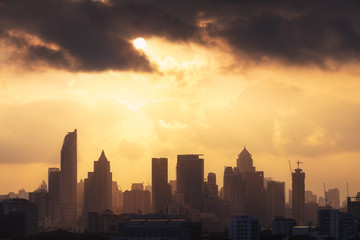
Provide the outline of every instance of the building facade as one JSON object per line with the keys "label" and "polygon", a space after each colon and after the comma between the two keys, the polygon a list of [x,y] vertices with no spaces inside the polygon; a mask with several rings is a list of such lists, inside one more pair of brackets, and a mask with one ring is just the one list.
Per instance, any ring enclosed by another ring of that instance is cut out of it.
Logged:
{"label": "building facade", "polygon": [[203,209],[204,189],[204,159],[199,157],[202,155],[178,155],[177,158],[176,174],[177,178],[177,194],[183,195],[184,203],[190,207],[190,208],[202,210]]}
{"label": "building facade", "polygon": [[293,218],[298,222],[296,223],[303,223],[304,221],[305,201],[305,174],[303,170],[298,167],[292,174],[292,214]]}
{"label": "building facade", "polygon": [[242,215],[232,215],[234,216],[230,216],[229,227],[229,239],[232,240],[258,240],[259,238],[259,234],[260,230],[258,220],[253,218],[252,216]]}
{"label": "building facade", "polygon": [[50,224],[53,226],[58,225],[60,221],[61,204],[60,203],[60,172],[59,168],[49,168],[48,173],[48,193],[49,197],[48,201],[49,205],[49,210]]}
{"label": "building facade", "polygon": [[77,224],[77,132],[76,128],[73,132],[69,132],[65,137],[61,151],[61,163],[60,186],[61,215],[61,225],[64,227],[69,227],[73,226]]}
{"label": "building facade", "polygon": [[152,158],[152,198],[153,212],[156,213],[165,213],[167,212],[167,208],[170,201],[171,195],[171,191],[170,187],[168,183],[168,159],[166,158]]}
{"label": "building facade", "polygon": [[106,210],[112,210],[112,173],[110,170],[110,163],[107,159],[105,155],[104,151],[102,151],[98,161],[94,161],[94,172],[89,172],[88,177],[84,181],[84,214],[86,215],[90,212],[96,212],[100,213]]}
{"label": "building facade", "polygon": [[132,190],[130,191],[125,191],[124,194],[124,213],[129,214],[146,214],[150,213],[150,193],[148,190],[144,190],[143,184],[132,184]]}
{"label": "building facade", "polygon": [[7,199],[0,202],[0,238],[21,238],[33,235],[37,233],[38,227],[38,223],[37,208],[36,204],[29,201],[29,200],[18,198],[13,199]]}

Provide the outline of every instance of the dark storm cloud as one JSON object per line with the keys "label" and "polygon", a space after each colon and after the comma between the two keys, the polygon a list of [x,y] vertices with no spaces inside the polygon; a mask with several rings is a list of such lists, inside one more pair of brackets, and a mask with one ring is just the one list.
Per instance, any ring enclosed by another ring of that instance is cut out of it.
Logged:
{"label": "dark storm cloud", "polygon": [[360,1],[339,1],[331,0],[309,1],[268,0],[248,1],[220,1],[210,0],[208,1],[197,1],[201,18],[209,22],[204,26],[210,36],[224,38],[233,48],[234,54],[257,61],[274,60],[289,64],[302,65],[315,65],[327,68],[329,61],[340,63],[352,61],[358,61],[360,57]]}
{"label": "dark storm cloud", "polygon": [[[172,40],[185,40],[195,33],[195,28],[186,23],[182,19],[171,16],[156,6],[145,3],[126,1],[118,1],[110,5],[99,2],[82,0],[78,1],[60,0],[0,0],[0,27],[8,36],[0,35],[17,49],[17,58],[20,54],[23,60],[30,64],[43,61],[53,67],[64,68],[74,71],[101,71],[110,69],[121,70],[152,71],[153,67],[146,57],[133,47],[130,40],[138,36],[149,36],[153,35],[162,36]],[[43,42],[35,43],[29,39],[28,35],[38,37]],[[57,48],[51,48],[51,44]],[[175,24],[179,28],[174,28]],[[18,36],[20,34],[26,36]]]}
{"label": "dark storm cloud", "polygon": [[[360,60],[360,2],[355,0],[351,1],[322,0],[316,1],[261,0],[255,1],[214,0],[182,1],[154,0],[113,0],[103,3],[99,1],[77,0],[0,0],[0,37],[4,38],[5,33],[12,35],[14,31],[34,35],[41,39],[42,43],[34,43],[23,37],[13,36],[14,43],[23,41],[21,51],[17,53],[27,62],[43,62],[54,67],[65,68],[74,71],[101,71],[110,69],[123,70],[150,71],[154,69],[146,57],[134,49],[129,41],[137,36],[148,37],[157,36],[173,41],[195,41],[204,45],[213,38],[220,38],[229,43],[235,55],[258,62],[275,60],[286,64],[327,66],[329,62],[343,63]],[[52,49],[51,44],[57,45]]]}

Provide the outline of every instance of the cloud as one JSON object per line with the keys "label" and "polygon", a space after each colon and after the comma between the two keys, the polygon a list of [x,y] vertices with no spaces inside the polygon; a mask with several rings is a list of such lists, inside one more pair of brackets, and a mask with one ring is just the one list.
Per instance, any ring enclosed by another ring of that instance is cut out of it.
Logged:
{"label": "cloud", "polygon": [[[138,6],[130,1],[119,1],[109,5],[99,2],[83,0],[78,1],[64,0],[42,0],[26,1],[20,0],[10,1],[2,0],[0,9],[2,33],[2,38],[7,37],[9,45],[21,51],[22,60],[31,65],[43,61],[52,67],[59,68],[65,68],[71,71],[95,71],[116,70],[153,71],[155,67],[149,61],[145,55],[135,49],[132,45],[131,40],[140,34],[151,35],[155,28],[158,32],[163,32],[166,37],[178,39],[186,37],[183,31],[179,32],[171,27],[175,25],[181,25],[181,20],[168,15],[155,7],[144,5]],[[34,42],[23,37],[10,37],[11,32],[17,32],[23,35],[28,35],[32,38],[39,38],[41,42]],[[48,45],[55,45],[57,49],[51,49]],[[21,45],[15,43],[21,41]]]}
{"label": "cloud", "polygon": [[[0,38],[8,38],[8,44],[21,51],[17,58],[21,58],[27,64],[35,65],[41,63],[56,68],[61,68],[73,71],[85,71],[128,70],[149,72],[156,69],[145,55],[135,50],[130,41],[139,36],[147,38],[159,37],[172,41],[181,42],[194,41],[201,44],[215,44],[215,39],[220,38],[231,47],[233,55],[255,62],[279,61],[286,64],[299,65],[315,65],[324,68],[331,67],[333,63],[340,64],[360,60],[360,18],[358,13],[359,3],[354,0],[339,2],[334,0],[326,1],[288,1],[284,0],[266,1],[221,1],[209,0],[168,2],[163,0],[112,0],[103,2],[87,0],[0,0]],[[34,42],[18,37],[9,39],[9,34],[15,31],[39,38],[41,42]]]}

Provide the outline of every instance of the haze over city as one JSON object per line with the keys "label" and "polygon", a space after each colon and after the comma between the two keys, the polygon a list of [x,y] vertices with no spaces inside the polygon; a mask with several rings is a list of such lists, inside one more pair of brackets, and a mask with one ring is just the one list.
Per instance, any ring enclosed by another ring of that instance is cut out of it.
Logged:
{"label": "haze over city", "polygon": [[[4,194],[24,188],[28,191],[34,191],[48,175],[48,167],[60,167],[60,150],[66,133],[78,128],[78,180],[86,178],[103,148],[110,163],[113,178],[123,190],[130,189],[131,183],[138,182],[151,183],[151,157],[168,157],[169,179],[174,179],[177,154],[203,154],[205,173],[215,172],[221,188],[225,166],[235,166],[237,157],[245,145],[252,155],[256,168],[275,180],[287,182],[285,189],[291,188],[291,178],[288,160],[295,169],[297,160],[303,162],[302,168],[306,173],[306,189],[322,195],[324,181],[328,188],[339,188],[342,201],[346,195],[346,181],[351,196],[355,196],[360,182],[357,171],[360,166],[360,139],[359,135],[360,107],[359,60],[360,46],[358,1],[346,1],[340,4],[336,1],[303,2],[299,1],[238,1],[182,1],[169,3],[165,1],[120,1],[0,0],[0,193]],[[142,39],[135,46],[134,39]]]}

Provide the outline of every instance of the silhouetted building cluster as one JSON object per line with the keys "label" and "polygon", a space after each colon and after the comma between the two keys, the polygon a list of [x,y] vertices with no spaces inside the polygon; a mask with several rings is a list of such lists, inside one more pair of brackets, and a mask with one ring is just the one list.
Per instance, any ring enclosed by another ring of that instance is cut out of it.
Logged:
{"label": "silhouetted building cluster", "polygon": [[360,209],[360,196],[347,198],[346,209],[341,209],[339,189],[324,190],[324,197],[316,195],[305,188],[305,173],[300,167],[300,161],[294,172],[291,170],[292,188],[289,192],[289,204],[285,205],[285,182],[275,181],[270,178],[264,178],[264,171],[257,171],[252,156],[245,147],[236,159],[236,167],[227,166],[224,168],[223,187],[219,189],[215,172],[209,172],[205,178],[203,154],[177,155],[176,180],[168,180],[168,158],[151,158],[152,184],[144,187],[144,183],[133,183],[130,190],[122,191],[112,177],[110,163],[102,150],[98,160],[94,162],[94,171],[88,173],[87,179],[77,181],[77,129],[66,134],[61,150],[61,168],[48,168],[48,187],[44,181],[35,191],[28,193],[24,190],[0,196],[0,237],[11,238],[19,238],[29,236],[41,231],[61,228],[74,231],[87,231],[95,233],[106,233],[117,237],[113,239],[201,239],[201,233],[227,232],[229,239],[260,239],[260,227],[272,228],[272,235],[284,237],[288,239],[304,235],[319,239],[347,239],[359,237]]}
{"label": "silhouetted building cluster", "polygon": [[285,182],[269,181],[267,183],[267,188],[264,187],[264,172],[260,171],[257,171],[253,164],[252,156],[244,146],[243,151],[238,156],[237,163],[237,167],[234,168],[230,167],[225,167],[224,176],[223,199],[229,203],[231,215],[245,215],[252,216],[259,220],[260,225],[270,224],[272,220],[275,216],[284,216],[285,208]]}

